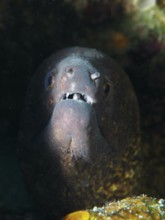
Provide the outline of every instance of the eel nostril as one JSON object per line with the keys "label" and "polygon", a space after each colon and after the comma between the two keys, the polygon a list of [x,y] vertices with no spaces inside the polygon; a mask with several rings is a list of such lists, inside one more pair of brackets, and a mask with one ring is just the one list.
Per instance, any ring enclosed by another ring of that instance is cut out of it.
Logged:
{"label": "eel nostril", "polygon": [[100,77],[100,73],[98,72],[93,72],[95,73],[91,73],[90,78],[93,80],[95,80],[99,78]]}
{"label": "eel nostril", "polygon": [[65,70],[65,71],[69,76],[73,75],[74,71],[75,70],[71,67],[67,67]]}

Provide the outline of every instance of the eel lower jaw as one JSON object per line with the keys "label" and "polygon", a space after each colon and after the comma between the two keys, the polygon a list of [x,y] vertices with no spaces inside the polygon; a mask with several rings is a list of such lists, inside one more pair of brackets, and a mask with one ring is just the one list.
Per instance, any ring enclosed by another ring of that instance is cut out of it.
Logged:
{"label": "eel lower jaw", "polygon": [[86,103],[90,105],[93,105],[95,102],[95,100],[88,95],[81,93],[72,93],[66,92],[68,93],[63,94],[60,100],[60,101],[69,99],[72,100],[81,101]]}

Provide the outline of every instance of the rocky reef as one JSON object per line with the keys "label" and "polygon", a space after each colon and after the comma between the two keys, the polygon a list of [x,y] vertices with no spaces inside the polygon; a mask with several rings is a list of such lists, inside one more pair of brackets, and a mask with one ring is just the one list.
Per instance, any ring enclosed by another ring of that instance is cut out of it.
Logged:
{"label": "rocky reef", "polygon": [[165,5],[164,0],[139,0],[135,1],[127,0],[103,1],[99,0],[95,1],[87,0],[80,1],[66,0],[43,0],[39,1],[33,0],[1,0],[0,5],[0,58],[1,62],[0,91],[1,100],[0,107],[0,149],[1,153],[0,194],[0,215],[2,219],[17,219],[16,215],[23,219],[33,218],[23,213],[34,213],[33,205],[25,189],[16,158],[17,138],[19,127],[19,123],[26,90],[30,80],[37,67],[46,57],[60,49],[73,46],[78,46],[93,47],[105,52],[116,60],[124,68],[133,84],[139,103],[141,118],[141,126],[144,169],[144,182],[141,192],[153,197],[165,198],[164,186],[165,184],[165,162],[164,158],[165,152],[165,118],[164,114],[165,110],[165,73],[164,75],[165,67],[164,61],[165,57],[165,19]]}
{"label": "rocky reef", "polygon": [[107,203],[105,206],[101,207],[94,207],[93,209],[84,211],[78,211],[70,214],[65,217],[64,216],[64,220],[75,220],[79,219],[84,220],[137,220],[141,219],[154,220],[163,220],[165,217],[165,200],[148,197],[144,195],[140,195],[142,196],[134,197],[129,197],[119,201]]}

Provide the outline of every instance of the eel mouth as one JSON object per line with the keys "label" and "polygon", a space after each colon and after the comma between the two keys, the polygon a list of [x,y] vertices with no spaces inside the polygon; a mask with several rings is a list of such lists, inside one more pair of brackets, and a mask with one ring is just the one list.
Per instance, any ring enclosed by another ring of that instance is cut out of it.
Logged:
{"label": "eel mouth", "polygon": [[67,99],[79,101],[84,102],[88,104],[92,105],[94,102],[93,98],[92,98],[88,95],[80,93],[70,93],[69,92],[65,93],[62,97],[61,100],[67,100]]}

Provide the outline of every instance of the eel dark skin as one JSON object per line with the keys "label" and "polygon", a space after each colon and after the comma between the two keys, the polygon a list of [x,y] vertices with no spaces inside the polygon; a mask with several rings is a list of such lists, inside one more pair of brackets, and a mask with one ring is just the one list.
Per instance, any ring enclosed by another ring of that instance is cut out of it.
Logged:
{"label": "eel dark skin", "polygon": [[31,82],[28,90],[23,113],[20,132],[20,145],[18,151],[20,162],[28,189],[41,212],[45,213],[52,219],[65,215],[70,212],[81,209],[91,208],[95,205],[99,206],[103,205],[106,201],[137,194],[140,187],[141,177],[141,157],[139,111],[136,97],[131,84],[128,78],[124,72],[115,61],[105,54],[95,49],[76,47],[72,47],[60,51],[54,54],[43,63],[34,76]]}

